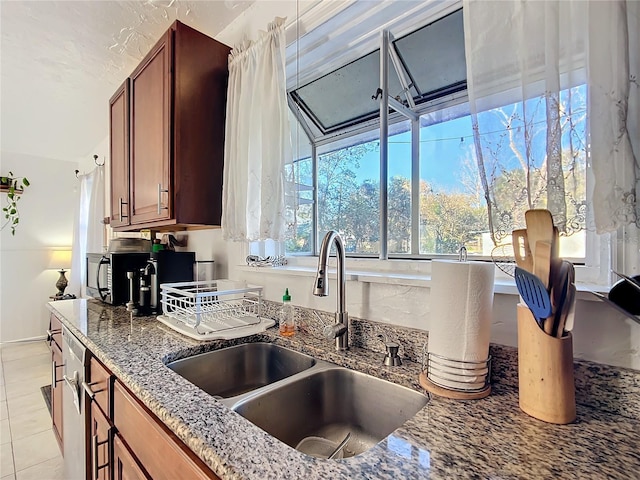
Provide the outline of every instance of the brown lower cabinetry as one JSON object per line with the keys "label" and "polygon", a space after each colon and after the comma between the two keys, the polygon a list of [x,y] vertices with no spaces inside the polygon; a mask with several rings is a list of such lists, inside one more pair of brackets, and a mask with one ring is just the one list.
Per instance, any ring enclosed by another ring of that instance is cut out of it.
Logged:
{"label": "brown lower cabinetry", "polygon": [[52,364],[51,404],[52,420],[52,428],[56,439],[59,445],[61,452],[63,452],[62,401],[62,392],[64,382],[62,376],[63,372],[62,349],[62,327],[59,319],[51,313],[48,334],[48,340],[51,352]]}
{"label": "brown lower cabinetry", "polygon": [[113,480],[145,480],[150,478],[139,465],[122,441],[119,434],[115,434],[113,441]]}
{"label": "brown lower cabinetry", "polygon": [[178,478],[201,479],[215,479],[219,478],[170,431],[156,419],[152,413],[132,396],[117,380],[114,386],[114,422],[118,431],[147,473],[155,480],[173,480]]}
{"label": "brown lower cabinetry", "polygon": [[92,357],[89,364],[89,379],[85,388],[88,398],[87,406],[89,430],[87,450],[88,454],[87,471],[90,475],[90,480],[112,480],[112,446],[114,427],[112,420],[112,388],[115,377],[98,361]]}
{"label": "brown lower cabinetry", "polygon": [[63,452],[62,405],[62,391],[64,382],[62,378],[63,367],[62,352],[58,345],[53,342],[51,344],[52,366],[51,404],[52,416],[52,428],[59,445],[61,452]]}
{"label": "brown lower cabinetry", "polygon": [[91,415],[90,434],[90,465],[91,479],[96,480],[111,480],[111,438],[113,429],[109,420],[98,406],[97,402],[92,402],[90,414]]}
{"label": "brown lower cabinetry", "polygon": [[93,480],[116,480],[135,479],[172,480],[184,478],[193,479],[220,479],[204,463],[123,385],[95,358],[90,359],[90,381],[87,386],[87,392],[90,400],[89,417],[90,427],[87,447],[89,462],[87,470]]}

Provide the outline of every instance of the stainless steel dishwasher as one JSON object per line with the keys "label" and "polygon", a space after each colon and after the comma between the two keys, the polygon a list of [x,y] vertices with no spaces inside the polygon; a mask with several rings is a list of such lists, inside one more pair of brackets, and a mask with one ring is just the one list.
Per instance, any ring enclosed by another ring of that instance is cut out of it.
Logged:
{"label": "stainless steel dishwasher", "polygon": [[84,390],[82,386],[87,373],[88,360],[85,347],[63,324],[62,333],[63,378],[65,384],[62,395],[63,413],[63,439],[64,461],[64,480],[86,480],[86,424]]}

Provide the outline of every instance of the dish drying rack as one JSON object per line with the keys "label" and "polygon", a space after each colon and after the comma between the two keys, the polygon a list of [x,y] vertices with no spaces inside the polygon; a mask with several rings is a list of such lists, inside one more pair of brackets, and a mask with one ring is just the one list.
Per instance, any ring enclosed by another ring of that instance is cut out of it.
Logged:
{"label": "dish drying rack", "polygon": [[163,312],[157,319],[172,329],[197,340],[227,339],[239,338],[261,332],[274,325],[274,320],[261,318],[262,306],[262,287],[231,280],[217,280],[215,281],[198,281],[161,284],[161,301]]}

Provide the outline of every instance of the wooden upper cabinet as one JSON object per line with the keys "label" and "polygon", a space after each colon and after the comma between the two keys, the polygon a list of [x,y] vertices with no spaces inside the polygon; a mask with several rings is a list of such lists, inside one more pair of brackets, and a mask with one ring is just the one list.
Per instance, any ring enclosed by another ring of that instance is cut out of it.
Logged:
{"label": "wooden upper cabinet", "polygon": [[[129,163],[129,225],[112,225],[118,230],[156,229],[195,225],[220,225],[221,216],[225,113],[228,72],[227,64],[230,48],[176,20],[131,75],[129,140],[131,156]],[[116,198],[112,203],[112,221],[114,212]]]}
{"label": "wooden upper cabinet", "polygon": [[129,79],[127,79],[111,98],[109,103],[110,109],[110,148],[111,170],[110,211],[110,223],[112,227],[117,227],[129,225],[129,109]]}
{"label": "wooden upper cabinet", "polygon": [[171,217],[171,203],[168,198],[172,188],[170,184],[170,165],[171,107],[171,85],[172,31],[168,31],[156,45],[144,61],[134,72],[131,77],[132,90],[131,133],[132,153],[130,170],[131,180],[131,223],[135,224],[167,219]]}

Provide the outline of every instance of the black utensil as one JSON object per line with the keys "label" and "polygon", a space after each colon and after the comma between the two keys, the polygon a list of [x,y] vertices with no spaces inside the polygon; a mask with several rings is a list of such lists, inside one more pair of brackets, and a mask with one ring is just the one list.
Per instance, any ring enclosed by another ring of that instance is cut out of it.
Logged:
{"label": "black utensil", "polygon": [[598,292],[591,291],[592,294],[600,299],[627,317],[631,319],[640,324],[640,317],[634,315],[618,305],[612,301],[606,296]]}
{"label": "black utensil", "polygon": [[608,294],[608,299],[626,311],[633,315],[640,315],[640,293],[635,282],[640,280],[640,276],[636,276],[628,279],[624,278],[614,284]]}
{"label": "black utensil", "polygon": [[621,273],[612,270],[612,272],[625,280],[631,285],[640,293],[640,280],[634,280],[634,278],[636,279],[640,279],[640,276],[633,277],[633,278]]}

